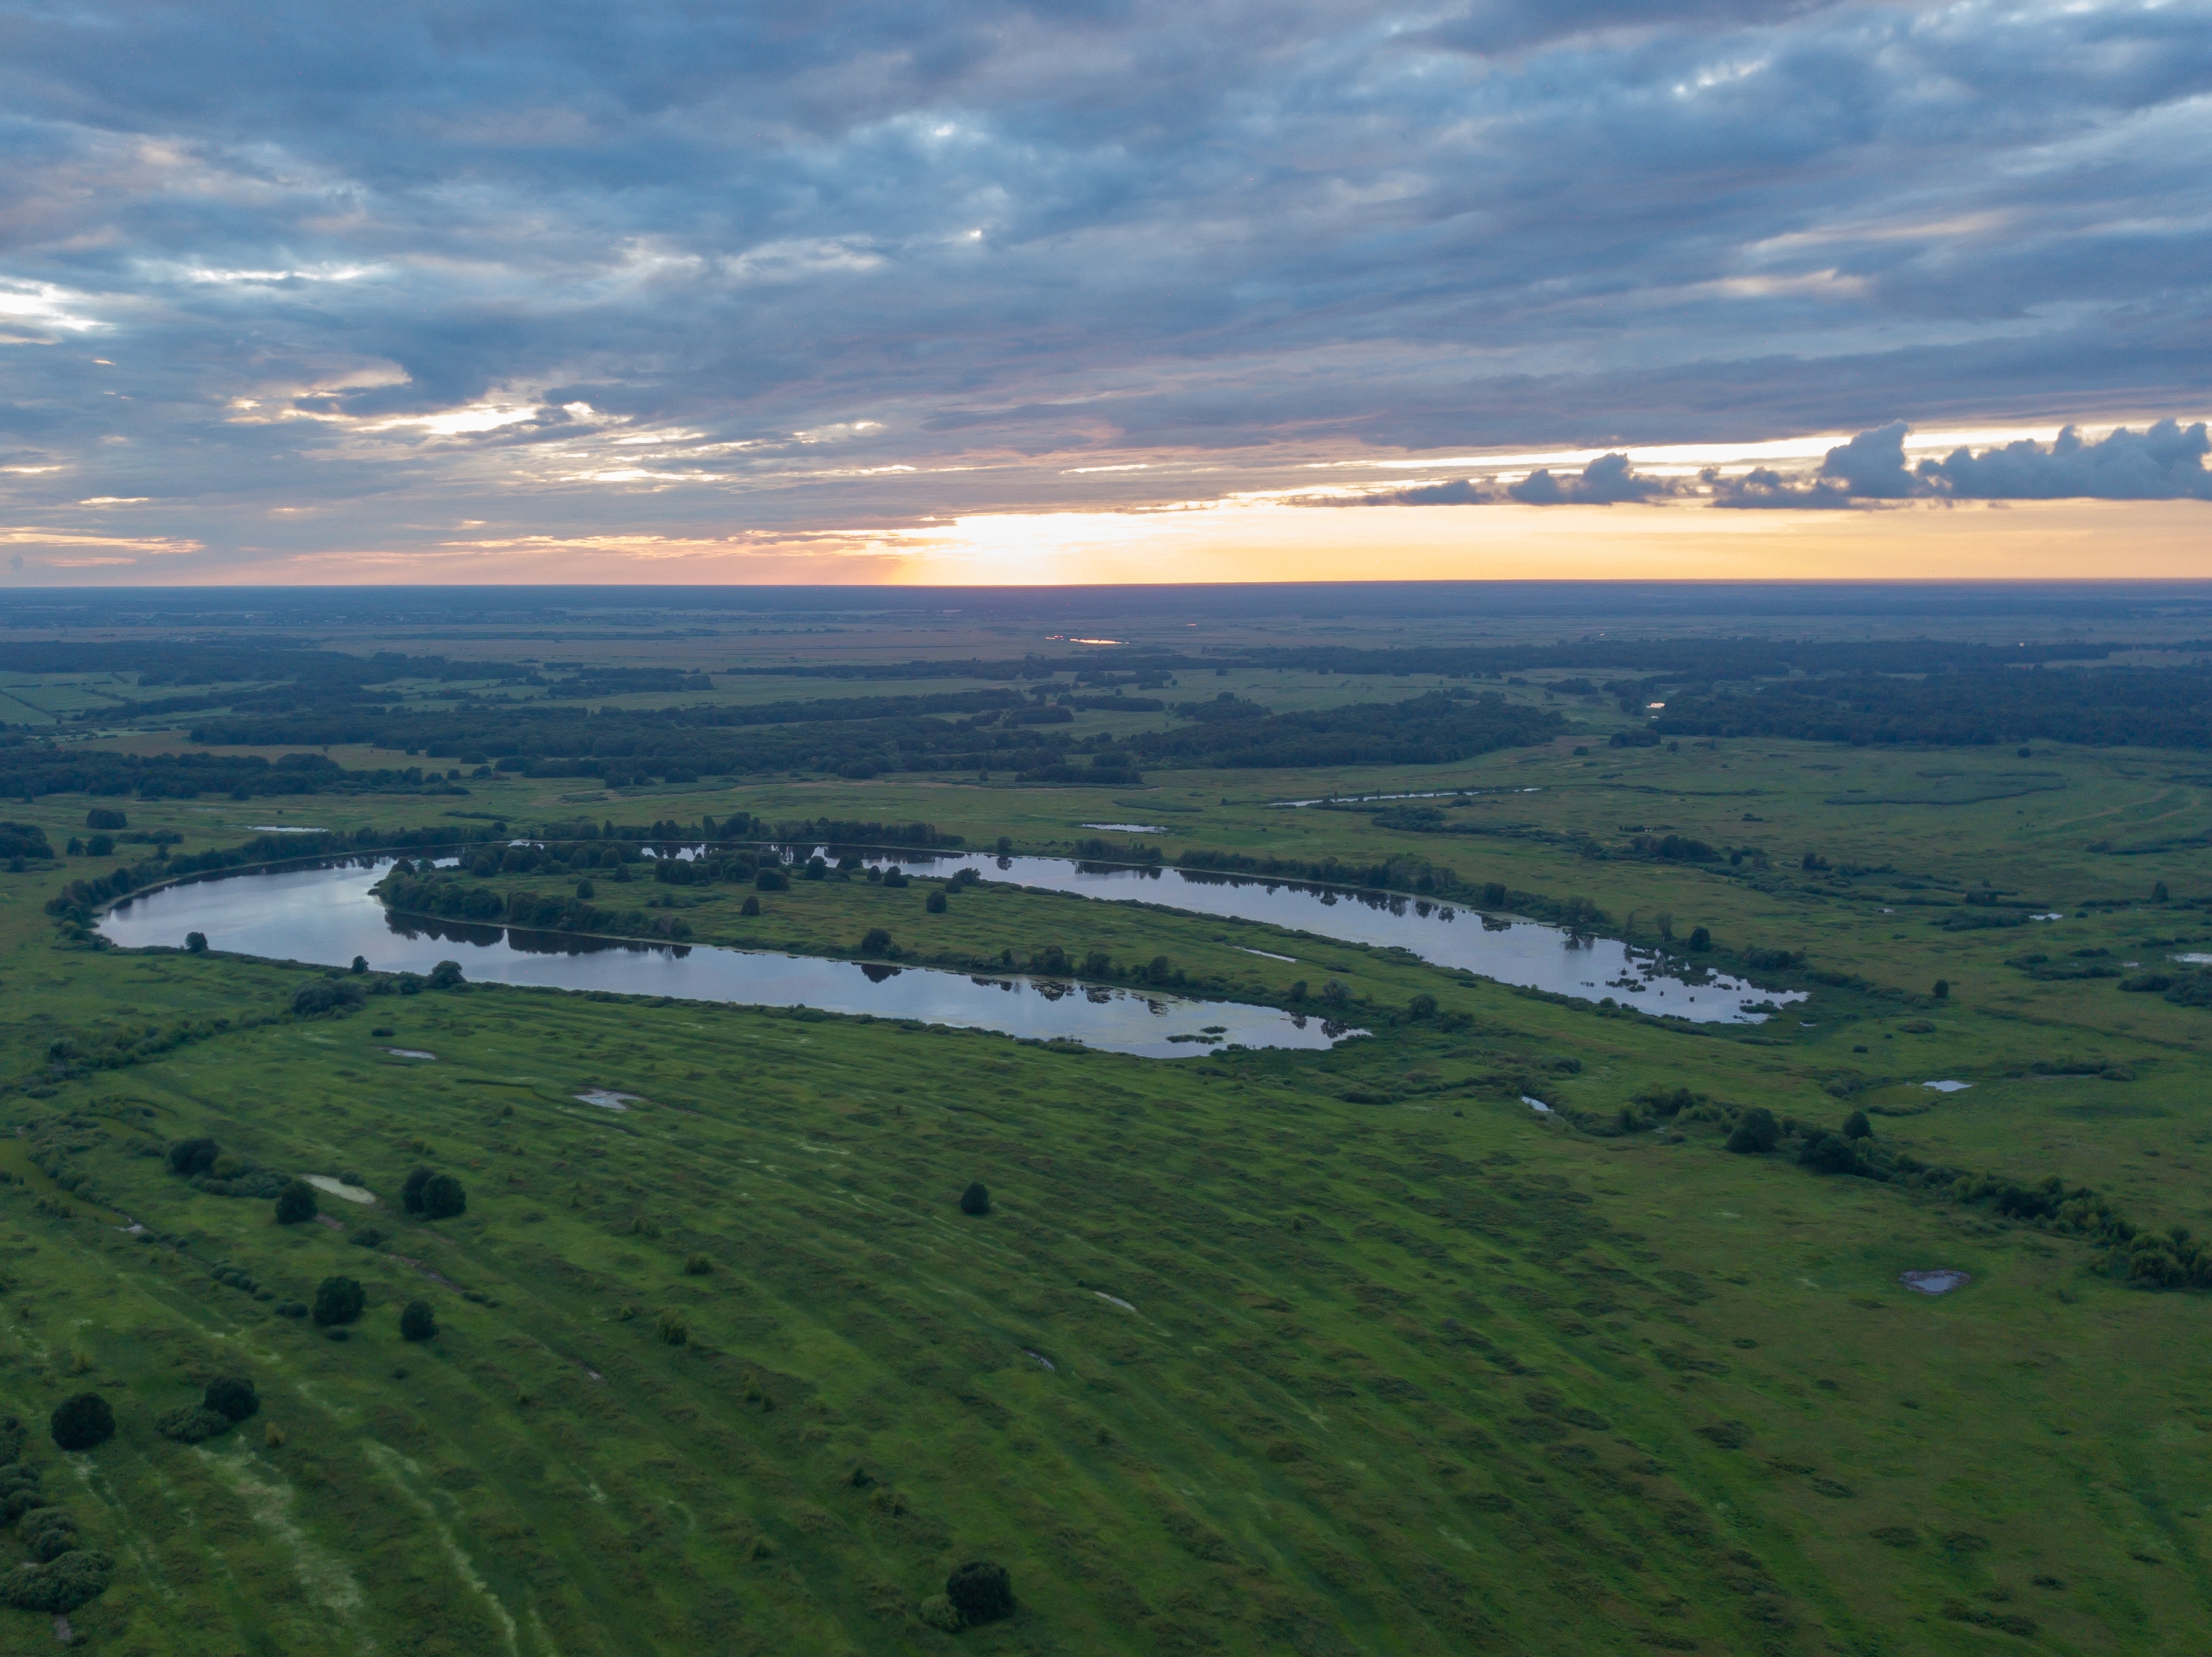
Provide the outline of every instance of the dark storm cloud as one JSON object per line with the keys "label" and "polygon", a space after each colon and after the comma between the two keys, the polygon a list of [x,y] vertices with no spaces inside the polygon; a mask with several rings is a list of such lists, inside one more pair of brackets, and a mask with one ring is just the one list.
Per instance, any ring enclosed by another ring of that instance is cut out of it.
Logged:
{"label": "dark storm cloud", "polygon": [[[1967,418],[2046,421],[2199,405],[2212,359],[2211,4],[1823,6],[1786,0],[1482,0],[1456,9],[1288,0],[763,6],[404,3],[363,7],[0,2],[0,519],[89,533],[79,501],[150,496],[100,519],[233,548],[428,542],[455,522],[814,525],[982,507],[1137,497],[1147,474],[1076,475],[1086,457],[1161,451],[1237,457],[1484,445],[1585,448]],[[2148,437],[2124,452],[1950,459],[1928,476],[1856,452],[1814,478],[1732,484],[1737,504],[1826,505],[2044,487],[2133,499],[2200,491]],[[1647,500],[1656,486],[1628,475],[1523,482],[1523,499]]]}

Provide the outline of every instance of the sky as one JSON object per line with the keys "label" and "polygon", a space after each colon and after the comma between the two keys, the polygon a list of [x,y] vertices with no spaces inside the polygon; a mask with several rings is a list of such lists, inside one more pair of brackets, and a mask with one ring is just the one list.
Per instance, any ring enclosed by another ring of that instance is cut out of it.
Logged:
{"label": "sky", "polygon": [[1454,0],[1424,7],[1334,0],[821,0],[805,7],[659,0],[313,6],[283,1],[0,0],[0,586],[240,582],[1230,580],[1450,577],[2212,576],[2212,0],[1908,6],[1787,0]]}

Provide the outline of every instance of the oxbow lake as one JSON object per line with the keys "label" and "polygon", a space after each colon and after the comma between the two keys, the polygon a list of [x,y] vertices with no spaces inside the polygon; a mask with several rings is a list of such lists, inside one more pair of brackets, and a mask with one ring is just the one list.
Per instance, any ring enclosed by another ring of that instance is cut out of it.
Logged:
{"label": "oxbow lake", "polygon": [[439,961],[457,960],[468,980],[738,1005],[809,1008],[996,1031],[1021,1038],[1073,1040],[1097,1049],[1152,1058],[1194,1057],[1229,1047],[1322,1049],[1355,1032],[1331,1022],[1250,1005],[1192,999],[1021,974],[978,975],[881,963],[859,963],[703,945],[659,944],[389,914],[370,891],[392,859],[356,859],[322,866],[234,873],[195,879],[122,901],[100,921],[100,932],[120,947],[182,946],[189,932],[204,932],[215,950],[321,966],[348,967],[357,955],[379,971],[428,974]]}
{"label": "oxbow lake", "polygon": [[1135,868],[1043,857],[870,853],[861,853],[867,863],[943,877],[969,868],[979,878],[1106,901],[1152,904],[1192,913],[1269,924],[1325,939],[1403,949],[1425,962],[1498,981],[1596,1002],[1610,998],[1643,1011],[1697,1022],[1760,1023],[1783,1005],[1807,998],[1803,992],[1767,991],[1741,977],[1697,970],[1686,957],[1638,950],[1616,940],[1515,917],[1495,916],[1416,897],[1156,866]]}

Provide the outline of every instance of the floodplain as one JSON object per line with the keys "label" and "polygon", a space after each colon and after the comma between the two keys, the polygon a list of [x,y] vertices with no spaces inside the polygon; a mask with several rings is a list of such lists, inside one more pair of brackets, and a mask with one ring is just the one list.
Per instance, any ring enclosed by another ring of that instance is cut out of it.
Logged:
{"label": "floodplain", "polygon": [[[956,690],[994,703],[870,731],[865,765],[731,748],[732,771],[578,772],[575,755],[435,754],[459,719],[538,728],[426,671],[386,700],[387,724],[282,792],[286,755],[323,756],[313,718],[249,705],[285,675],[149,688],[120,666],[9,673],[2,770],[112,782],[87,754],[251,753],[271,770],[191,793],[36,789],[3,810],[24,853],[0,871],[1,1396],[40,1493],[107,1563],[101,1591],[59,1614],[94,1650],[469,1652],[2174,1652],[2212,1646],[2212,1405],[2191,1234],[2210,1223],[2212,1012],[2191,990],[2212,941],[2212,772],[2203,742],[2089,742],[2058,713],[1972,744],[1672,729],[1651,702],[1705,704],[1644,661],[1492,664],[1427,623],[1425,679],[1287,670],[1255,652],[1322,647],[1282,632],[1101,658],[1158,708],[1118,709],[1036,637],[999,652],[1032,676],[841,682],[830,638],[757,696],[762,633],[642,644],[621,665],[708,682],[609,697],[634,713]],[[1311,1014],[1364,1032],[1327,1047],[1145,1057],[933,1023],[301,964],[178,938],[118,949],[100,931],[112,907],[206,855],[204,893],[283,858],[434,853],[479,928],[578,903],[605,917],[589,936],[1043,980]],[[1531,920],[1787,995],[1759,1023],[1697,1023],[1443,968],[1403,950],[1176,907],[945,878],[926,853],[1006,853],[1242,875]],[[1356,709],[1435,695],[1417,716],[1481,748],[1454,757],[1261,765],[1194,743],[1215,703],[1321,744],[1368,742]],[[964,1628],[943,1602],[948,1572],[975,1558],[1006,1568],[1014,1613]],[[198,1442],[167,1435],[215,1377],[250,1377],[258,1412]],[[71,1453],[48,1436],[53,1407],[89,1392],[112,1405],[113,1437]],[[659,847],[747,847],[711,880],[655,878]],[[54,1613],[0,1607],[0,1651],[51,1648]],[[415,1168],[465,1187],[461,1213],[410,1211]],[[887,675],[911,653],[857,624],[848,664]],[[974,743],[1042,733],[1021,769],[973,765]],[[352,1321],[300,1315],[334,1277],[362,1286]],[[270,1199],[295,1175],[314,1181],[318,1213],[281,1224]],[[544,680],[554,642],[471,656]],[[920,743],[969,744],[957,767],[893,763]],[[801,842],[869,851],[807,879]]]}

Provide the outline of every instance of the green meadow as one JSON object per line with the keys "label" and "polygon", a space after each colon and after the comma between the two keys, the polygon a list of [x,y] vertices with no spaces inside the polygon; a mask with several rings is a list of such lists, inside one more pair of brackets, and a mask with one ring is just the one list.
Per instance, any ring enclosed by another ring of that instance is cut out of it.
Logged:
{"label": "green meadow", "polygon": [[[607,790],[495,776],[459,802],[368,796],[129,803],[132,829],[176,828],[187,852],[243,841],[252,823],[527,829],[569,816],[927,821],[974,845],[1067,854],[1098,821],[1160,826],[1109,841],[1287,859],[1417,859],[1603,915],[1594,929],[1651,946],[1707,929],[1710,962],[1811,995],[1764,1025],[1696,1028],[1532,993],[1279,929],[1036,892],[884,887],[835,877],[775,892],[599,882],[602,904],[671,898],[700,942],[850,956],[878,926],[914,960],[1166,956],[1211,993],[1279,1002],[1293,980],[1339,979],[1371,1034],[1329,1051],[1141,1059],[890,1022],[470,985],[295,1016],[305,967],[68,943],[44,904],[112,857],[0,873],[1,1106],[0,1408],[20,1418],[40,1490],[113,1565],[106,1591],[67,1614],[76,1640],[113,1652],[2171,1652],[2212,1646],[2204,1296],[2133,1285],[2108,1248],[1929,1185],[1831,1175],[1724,1144],[1754,1106],[1812,1133],[1863,1110],[1877,1144],[1931,1165],[2092,1188],[2141,1229],[2204,1225],[2208,1011],[2050,963],[2155,965],[2212,940],[2200,871],[2212,786],[2185,758],[2139,750],[1869,750],[1759,738],[1611,750],[1604,728],[1450,766],[1188,774],[1091,790],[890,777]],[[216,1194],[170,1169],[167,1147],[203,1138],[238,1168],[323,1177],[317,1218],[280,1226],[265,1199]],[[951,1631],[937,1599],[956,1565],[1002,1563],[1018,1603],[1010,1619]],[[195,1444],[156,1426],[224,1375],[252,1379],[259,1412]],[[111,1400],[115,1437],[76,1454],[48,1441],[47,1413],[87,1390]],[[341,1341],[290,1308],[333,1276],[359,1281],[368,1305]],[[437,1221],[404,1211],[402,1182],[418,1166],[459,1178],[467,1211]],[[9,807],[59,847],[85,828],[82,794]],[[0,1650],[51,1648],[51,1615],[5,1610]],[[1287,809],[1280,799],[1459,789],[1441,800]],[[1902,1272],[1972,1273],[1940,1298],[1907,1290]],[[1689,863],[1638,847],[1671,834],[1715,849]],[[429,1304],[435,1337],[403,1339],[402,1308]],[[1770,973],[1742,965],[1753,950],[1802,955]],[[574,882],[529,876],[488,884],[557,893]]]}

